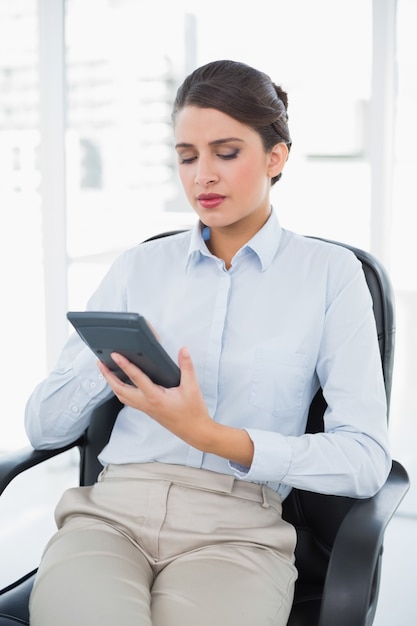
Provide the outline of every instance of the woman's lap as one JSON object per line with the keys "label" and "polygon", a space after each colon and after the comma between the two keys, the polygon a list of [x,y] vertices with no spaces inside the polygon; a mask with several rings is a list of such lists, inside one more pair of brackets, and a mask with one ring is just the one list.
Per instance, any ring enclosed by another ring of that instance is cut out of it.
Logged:
{"label": "woman's lap", "polygon": [[[118,623],[124,626],[209,626],[226,623],[230,626],[281,626],[286,624],[291,606],[296,573],[293,563],[294,529],[281,520],[278,501],[274,493],[261,501],[261,486],[253,486],[254,502],[251,487],[236,485],[230,494],[176,484],[173,480],[124,480],[120,477],[88,488],[78,488],[67,491],[57,508],[59,530],[49,543],[45,551],[31,598],[31,626],[68,626],[81,623],[102,626]],[[110,510],[116,496],[115,511]]]}

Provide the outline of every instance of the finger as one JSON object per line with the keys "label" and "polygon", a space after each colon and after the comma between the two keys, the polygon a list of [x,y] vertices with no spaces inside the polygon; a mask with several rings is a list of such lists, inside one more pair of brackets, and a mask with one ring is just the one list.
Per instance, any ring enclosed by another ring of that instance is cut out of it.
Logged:
{"label": "finger", "polygon": [[145,320],[150,329],[154,335],[157,339],[159,341],[160,341],[160,337],[153,325],[146,319],[147,320]]}
{"label": "finger", "polygon": [[181,372],[181,383],[194,382],[196,381],[196,376],[193,364],[190,353],[188,347],[184,346],[180,350],[178,356],[178,361]]}
{"label": "finger", "polygon": [[143,371],[121,354],[117,353],[112,353],[111,357],[113,360],[122,370],[136,386],[144,390],[148,389],[150,390],[154,384],[153,384],[151,380]]}
{"label": "finger", "polygon": [[98,361],[97,364],[98,368],[108,384],[112,387],[113,391],[120,386],[125,385],[115,373],[106,366],[102,361]]}
{"label": "finger", "polygon": [[107,381],[111,380],[116,378],[115,374],[108,367],[105,363],[99,360],[97,362],[97,366],[102,375],[104,376]]}

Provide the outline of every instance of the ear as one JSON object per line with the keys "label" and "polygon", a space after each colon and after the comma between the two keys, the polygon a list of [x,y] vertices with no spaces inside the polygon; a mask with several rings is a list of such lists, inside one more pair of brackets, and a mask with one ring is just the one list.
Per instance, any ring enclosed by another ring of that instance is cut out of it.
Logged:
{"label": "ear", "polygon": [[289,151],[287,146],[284,142],[280,142],[275,145],[268,154],[268,159],[267,174],[272,178],[278,175],[282,171],[287,160]]}

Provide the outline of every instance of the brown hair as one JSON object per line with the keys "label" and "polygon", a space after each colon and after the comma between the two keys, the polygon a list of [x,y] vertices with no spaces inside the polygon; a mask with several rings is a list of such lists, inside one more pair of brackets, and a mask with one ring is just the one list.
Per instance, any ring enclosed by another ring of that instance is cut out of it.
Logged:
{"label": "brown hair", "polygon": [[[287,94],[281,87],[274,84],[268,75],[243,63],[227,60],[222,60],[209,63],[193,71],[184,81],[178,89],[173,107],[172,118],[175,125],[176,114],[187,105],[191,105],[203,108],[214,108],[249,126],[259,133],[266,151],[271,150],[276,143],[284,142],[290,150],[292,144],[288,126],[288,116],[287,112],[288,102]],[[282,173],[271,179],[271,184],[277,183]]]}

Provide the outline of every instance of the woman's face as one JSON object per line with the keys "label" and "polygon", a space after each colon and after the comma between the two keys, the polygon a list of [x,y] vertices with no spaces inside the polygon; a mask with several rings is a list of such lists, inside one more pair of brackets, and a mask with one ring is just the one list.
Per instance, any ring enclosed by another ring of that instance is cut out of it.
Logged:
{"label": "woman's face", "polygon": [[175,141],[179,167],[179,173],[186,196],[203,223],[215,229],[231,228],[256,232],[267,220],[270,210],[270,194],[271,178],[279,173],[284,166],[287,155],[287,147],[283,144],[278,144],[269,153],[265,152],[260,135],[250,127],[216,109],[187,106],[177,113],[175,128]]}

